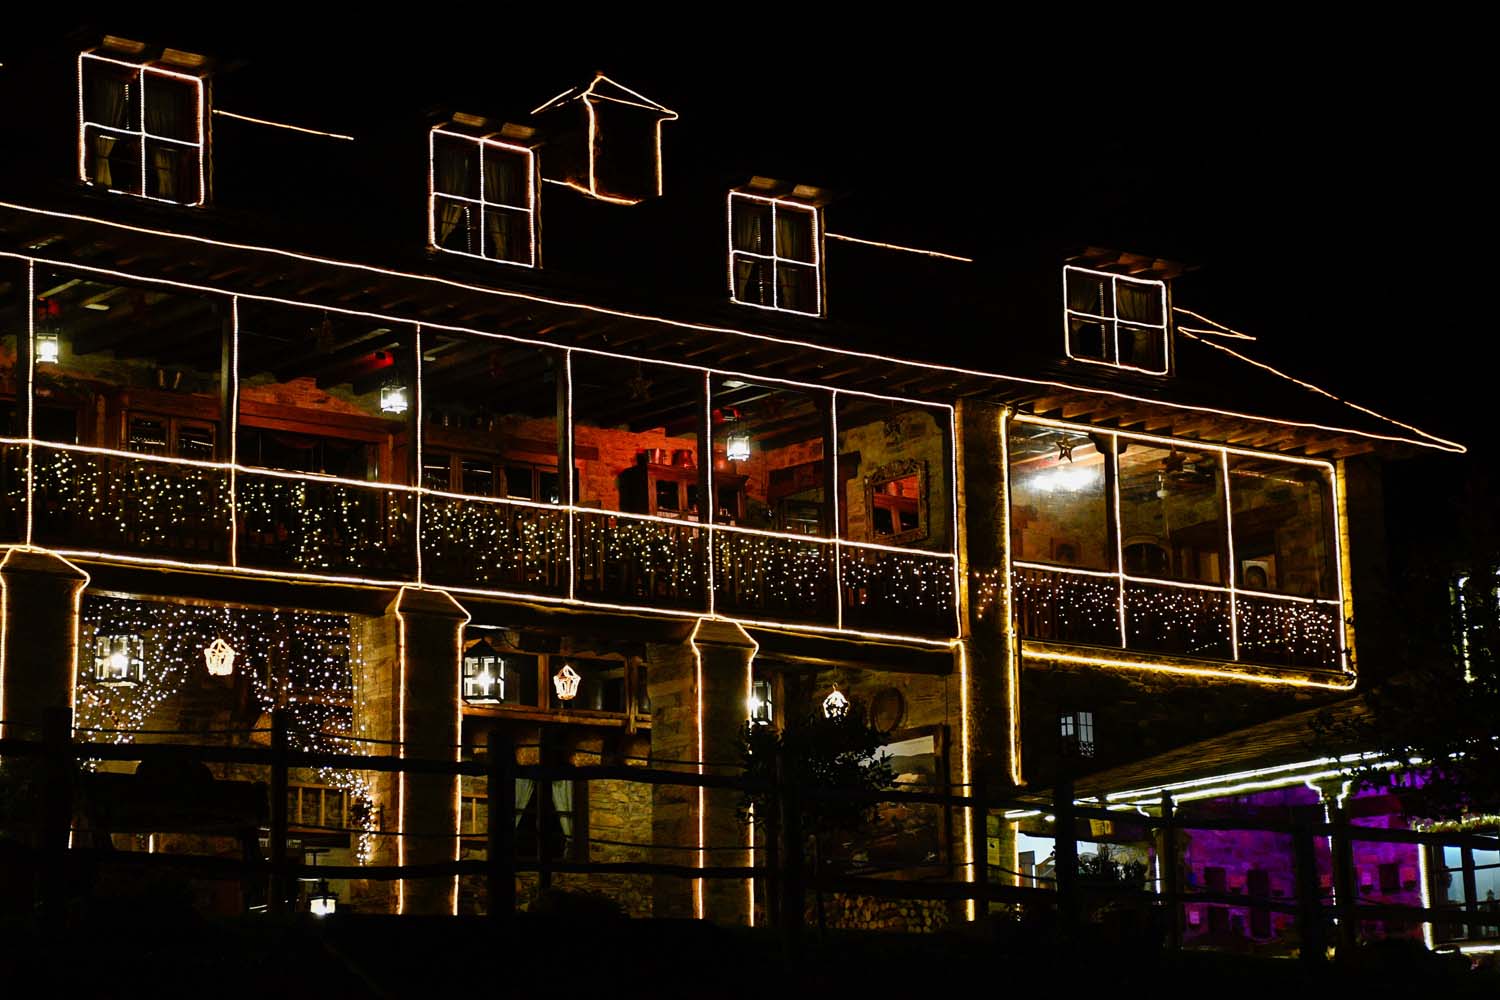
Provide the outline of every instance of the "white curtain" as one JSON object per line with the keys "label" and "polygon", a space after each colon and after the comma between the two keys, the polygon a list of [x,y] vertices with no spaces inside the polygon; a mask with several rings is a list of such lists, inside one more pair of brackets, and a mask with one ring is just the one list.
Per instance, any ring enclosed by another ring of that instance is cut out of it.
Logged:
{"label": "white curtain", "polygon": [[565,837],[571,838],[573,831],[573,811],[574,789],[573,782],[569,781],[552,782],[552,802],[563,833]]}
{"label": "white curtain", "polygon": [[534,780],[523,778],[515,778],[515,816],[514,820],[515,826],[519,827],[524,812],[534,793]]}

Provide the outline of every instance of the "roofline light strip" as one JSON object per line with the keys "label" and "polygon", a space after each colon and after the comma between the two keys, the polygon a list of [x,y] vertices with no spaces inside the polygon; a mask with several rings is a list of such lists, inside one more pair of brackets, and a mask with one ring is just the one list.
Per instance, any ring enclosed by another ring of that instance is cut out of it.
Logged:
{"label": "roofline light strip", "polygon": [[1278,676],[1249,669],[1237,670],[1227,666],[1223,668],[1192,667],[1155,660],[1115,657],[1106,654],[1092,655],[1066,653],[1048,650],[1032,650],[1023,652],[1027,659],[1049,662],[1129,669],[1138,669],[1183,675],[1264,684],[1270,686],[1284,686],[1346,691],[1355,688],[1355,678],[1346,676],[1343,681],[1324,681],[1305,676]]}
{"label": "roofline light strip", "polygon": [[[1466,446],[1423,432],[1321,390],[1317,390],[1359,411],[1421,434],[1421,440],[1306,421],[1294,421],[1224,409],[1174,402],[1095,387],[1078,386],[1054,380],[1030,378],[854,350],[715,325],[690,322],[508,290],[490,288],[440,277],[321,257],[298,252],[153,229],[79,214],[37,208],[0,200],[0,208],[230,249],[259,253],[398,278],[409,279],[484,294],[573,309],[594,314],[659,323],[676,328],[743,337],[821,353],[864,359],[929,371],[963,375],[1016,384],[1061,389],[1168,408],[1248,420],[1280,426],[1316,430],[1374,440],[1410,444],[1456,453],[1467,453]],[[25,259],[29,255],[1,252],[5,256]],[[436,328],[460,330],[464,328],[427,324]],[[221,289],[207,289],[217,294],[233,294]],[[325,309],[305,303],[287,303]]]}
{"label": "roofline light strip", "polygon": [[975,263],[974,258],[943,252],[918,248],[881,241],[873,240],[825,231],[825,238],[897,251],[910,253],[963,263]]}
{"label": "roofline light strip", "polygon": [[285,123],[268,120],[214,108],[212,114],[256,124],[273,127],[316,136],[347,141],[356,141],[354,136],[326,131]]}
{"label": "roofline light strip", "polygon": [[[1214,330],[1206,331],[1216,336],[1253,341],[1257,341],[1257,337],[1235,330],[1190,309],[1174,305],[1171,311],[1189,316],[1206,323],[1215,328]],[[1178,330],[1186,329],[1179,325]]]}

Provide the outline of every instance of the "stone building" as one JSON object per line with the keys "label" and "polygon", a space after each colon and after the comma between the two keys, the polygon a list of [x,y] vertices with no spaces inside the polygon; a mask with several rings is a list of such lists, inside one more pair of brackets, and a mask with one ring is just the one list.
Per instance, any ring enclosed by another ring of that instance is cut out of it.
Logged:
{"label": "stone building", "polygon": [[[341,120],[310,97],[303,117],[260,114],[253,83],[268,67],[111,35],[48,49],[0,74],[0,122],[10,150],[0,182],[0,545],[4,545],[0,709],[7,735],[25,735],[50,708],[72,708],[81,738],[264,743],[271,710],[289,712],[295,747],[425,756],[726,768],[754,703],[778,726],[844,691],[886,731],[903,780],[912,786],[1013,788],[1054,778],[1063,733],[1103,768],[1349,692],[1378,662],[1379,622],[1364,623],[1356,597],[1384,586],[1379,464],[1417,451],[1463,449],[1254,361],[1253,340],[1194,313],[1183,266],[1131,247],[1038,246],[1027,268],[988,247],[908,247],[860,219],[859,198],[802,176],[761,176],[753,148],[674,155],[692,120],[602,74],[537,105],[556,81],[463,108]],[[517,849],[563,859],[752,862],[733,794],[611,780],[516,788]],[[298,848],[349,865],[482,857],[490,801],[483,779],[325,771],[298,773],[288,794]],[[844,861],[891,878],[966,878],[982,838],[998,863],[1015,844],[1014,823],[935,808],[886,815]],[[764,895],[745,882],[555,874],[553,885],[604,891],[631,913],[750,922]],[[482,912],[488,904],[480,880],[335,880],[343,906],[414,913]],[[862,924],[926,927],[965,917],[963,910],[840,900],[834,910]],[[171,837],[95,816],[77,824],[120,849],[170,849]]]}

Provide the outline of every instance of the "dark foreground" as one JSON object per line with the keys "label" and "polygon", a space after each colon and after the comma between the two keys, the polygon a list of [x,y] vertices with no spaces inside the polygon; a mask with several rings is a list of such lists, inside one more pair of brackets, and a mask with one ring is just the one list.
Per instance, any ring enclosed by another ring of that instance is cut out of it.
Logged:
{"label": "dark foreground", "polygon": [[1500,975],[1493,968],[1471,969],[1469,961],[1409,948],[1364,948],[1354,959],[1310,969],[1295,961],[1188,952],[1168,961],[1149,951],[1100,945],[1061,949],[1051,939],[978,931],[923,936],[839,933],[822,940],[812,931],[801,960],[787,962],[774,931],[721,929],[693,922],[608,920],[522,914],[508,928],[481,918],[401,918],[366,916],[206,919],[125,910],[107,917],[96,914],[43,927],[30,920],[8,919],[0,927],[0,993],[19,996],[41,991],[71,997],[424,997],[773,998],[808,996],[873,998],[999,996],[1033,988],[1061,995],[1238,996],[1500,996]]}

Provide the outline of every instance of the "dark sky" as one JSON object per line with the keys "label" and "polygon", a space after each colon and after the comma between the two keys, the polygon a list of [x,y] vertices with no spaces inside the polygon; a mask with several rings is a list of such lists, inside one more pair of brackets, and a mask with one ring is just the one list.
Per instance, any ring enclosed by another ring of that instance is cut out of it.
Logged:
{"label": "dark sky", "polygon": [[[580,7],[555,16],[467,15],[462,7],[413,7],[399,16],[375,7],[355,21],[280,16],[275,7],[256,5],[227,25],[131,13],[90,22],[101,29],[246,61],[224,108],[296,121],[310,88],[345,113],[309,124],[352,131],[375,116],[432,105],[500,114],[528,109],[598,69],[682,112],[668,132],[668,154],[717,147],[742,151],[747,170],[892,195],[893,213],[878,235],[1001,257],[1054,230],[1091,243],[1156,252],[1200,267],[1188,305],[1259,337],[1262,356],[1339,392],[1443,434],[1476,444],[1469,421],[1491,390],[1481,324],[1492,323],[1482,242],[1491,202],[1488,174],[1492,84],[1461,26],[1292,19],[1265,9],[1212,23],[1197,15],[1098,22],[1080,8],[1045,21],[999,10],[980,19],[959,8],[867,8],[860,23],[785,9],[774,27],[764,15],[728,8],[613,8],[608,22]],[[8,30],[0,40],[0,61],[13,61],[27,34]],[[38,22],[54,33],[73,24],[66,15]]]}

